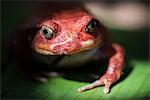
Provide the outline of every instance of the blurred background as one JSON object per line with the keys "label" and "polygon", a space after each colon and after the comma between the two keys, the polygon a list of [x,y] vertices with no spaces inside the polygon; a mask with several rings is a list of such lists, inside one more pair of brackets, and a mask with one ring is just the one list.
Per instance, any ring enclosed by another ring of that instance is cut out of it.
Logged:
{"label": "blurred background", "polygon": [[[112,2],[106,1],[101,1],[97,2],[87,1],[89,2],[83,1],[86,8],[98,19],[107,27],[109,31],[113,41],[123,45],[126,51],[126,63],[124,71],[125,75],[122,77],[122,81],[118,82],[114,87],[113,85],[111,92],[107,95],[103,94],[102,89],[104,88],[100,87],[83,93],[79,93],[75,90],[79,87],[90,83],[88,82],[79,82],[74,80],[70,80],[60,77],[55,78],[51,78],[47,84],[41,84],[33,82],[23,79],[19,73],[16,68],[16,64],[14,60],[8,61],[6,48],[8,47],[8,39],[10,39],[10,36],[18,24],[20,22],[24,19],[32,15],[32,14],[40,5],[42,1],[2,1],[1,4],[1,69],[2,67],[1,74],[2,78],[1,79],[1,97],[4,99],[26,98],[37,99],[45,98],[48,99],[64,99],[64,100],[68,99],[72,100],[77,99],[85,100],[86,99],[93,99],[91,100],[102,98],[100,99],[124,98],[128,99],[129,98],[133,98],[150,99],[150,87],[148,83],[150,80],[149,75],[150,77],[149,48],[149,25],[148,27],[149,21],[149,2],[148,0],[118,1],[113,0]],[[81,77],[80,75],[77,76]]]}

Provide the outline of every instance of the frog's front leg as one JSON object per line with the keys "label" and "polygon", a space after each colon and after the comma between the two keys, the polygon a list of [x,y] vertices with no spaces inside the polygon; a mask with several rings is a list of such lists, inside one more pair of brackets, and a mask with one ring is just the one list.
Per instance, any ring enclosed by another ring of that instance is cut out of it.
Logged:
{"label": "frog's front leg", "polygon": [[98,80],[89,85],[79,88],[78,91],[79,91],[83,92],[81,91],[89,90],[96,87],[101,85],[105,85],[104,88],[104,93],[109,93],[110,89],[110,86],[120,78],[124,64],[124,50],[120,45],[116,44],[112,44],[111,47],[115,50],[115,54],[114,52],[110,57],[108,67],[106,73]]}

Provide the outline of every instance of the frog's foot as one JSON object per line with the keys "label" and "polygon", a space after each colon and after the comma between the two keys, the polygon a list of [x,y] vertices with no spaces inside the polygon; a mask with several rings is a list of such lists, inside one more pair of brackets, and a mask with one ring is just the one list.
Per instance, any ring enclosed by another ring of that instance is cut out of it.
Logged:
{"label": "frog's foot", "polygon": [[90,90],[94,88],[99,86],[104,85],[104,89],[103,90],[105,94],[109,93],[111,84],[113,84],[114,80],[115,80],[115,76],[110,74],[106,74],[103,76],[98,80],[88,85],[82,87],[77,90],[81,92],[88,90]]}
{"label": "frog's foot", "polygon": [[42,74],[47,77],[55,77],[59,76],[59,73],[57,72],[43,72]]}
{"label": "frog's foot", "polygon": [[42,83],[48,83],[48,78],[46,77],[38,76],[37,75],[34,79]]}
{"label": "frog's foot", "polygon": [[48,83],[48,78],[51,77],[55,77],[59,76],[59,73],[55,72],[48,72],[42,71],[44,72],[41,72],[36,75],[32,75],[31,79],[38,81],[42,83]]}
{"label": "frog's foot", "polygon": [[79,88],[78,90],[82,92],[83,91],[88,90],[94,88],[98,86],[105,85],[104,88],[104,93],[109,93],[110,89],[110,86],[120,78],[122,71],[124,63],[124,51],[122,47],[116,44],[112,44],[112,46],[116,52],[111,56],[109,60],[109,64],[106,72],[100,79],[89,85]]}

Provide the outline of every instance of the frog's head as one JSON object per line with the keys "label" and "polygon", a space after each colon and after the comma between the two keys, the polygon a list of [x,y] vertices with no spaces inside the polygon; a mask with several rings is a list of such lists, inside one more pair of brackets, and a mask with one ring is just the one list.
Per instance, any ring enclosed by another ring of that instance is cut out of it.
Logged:
{"label": "frog's head", "polygon": [[52,17],[44,20],[38,24],[38,27],[40,27],[40,29],[36,34],[32,43],[32,48],[39,53],[46,55],[53,55],[70,54],[82,51],[91,49],[101,45],[103,40],[102,32],[100,30],[98,24],[100,23],[95,19],[91,15],[84,11],[78,10],[73,10],[75,11],[70,10],[68,11],[63,11],[58,13],[54,13]]}

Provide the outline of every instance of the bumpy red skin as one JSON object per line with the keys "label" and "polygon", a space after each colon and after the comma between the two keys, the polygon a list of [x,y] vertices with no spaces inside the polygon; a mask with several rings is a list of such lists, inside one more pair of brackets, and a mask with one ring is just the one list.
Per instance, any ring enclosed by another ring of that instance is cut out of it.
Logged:
{"label": "bumpy red skin", "polygon": [[[44,20],[37,26],[39,27],[43,26],[47,26],[51,28],[52,29],[57,31],[56,37],[50,40],[44,38],[46,37],[43,37],[41,32],[39,31],[36,36],[34,40],[34,41],[33,45],[36,46],[41,49],[52,52],[53,54],[50,55],[66,54],[70,54],[74,52],[76,52],[81,49],[81,47],[85,49],[85,48],[89,48],[94,46],[96,43],[96,38],[93,36],[84,32],[84,30],[89,21],[93,18],[93,17],[85,12],[80,11],[76,10],[78,11],[67,11],[57,14],[57,13],[52,15],[55,16],[50,20]],[[80,43],[88,40],[92,40],[94,43],[87,46],[82,47],[84,46]]]}
{"label": "bumpy red skin", "polygon": [[[39,32],[37,33],[32,44],[32,46],[35,50],[36,47],[36,51],[40,53],[50,55],[70,54],[81,51],[86,50],[91,48],[95,48],[97,46],[102,44],[102,39],[98,37],[94,37],[93,35],[87,34],[84,30],[89,21],[94,17],[92,16],[86,12],[78,10],[73,10],[75,11],[64,11],[60,13],[54,13],[52,18],[43,20],[42,22],[38,24],[38,27],[40,27],[44,25],[56,30],[57,32],[56,36],[53,39],[49,40],[44,38],[46,37],[43,37],[41,31],[37,31]],[[124,63],[124,58],[125,54],[124,53],[124,49],[119,45],[114,43],[109,45],[109,48],[104,48],[104,52],[110,57],[109,59],[109,63],[108,68],[105,74],[98,80],[91,84],[80,88],[79,91],[84,91],[101,85],[105,85],[104,89],[104,93],[108,93],[110,90],[110,86],[120,78],[122,71]],[[85,42],[89,40],[93,42],[86,45],[82,42]],[[49,54],[47,52],[51,52]]]}

